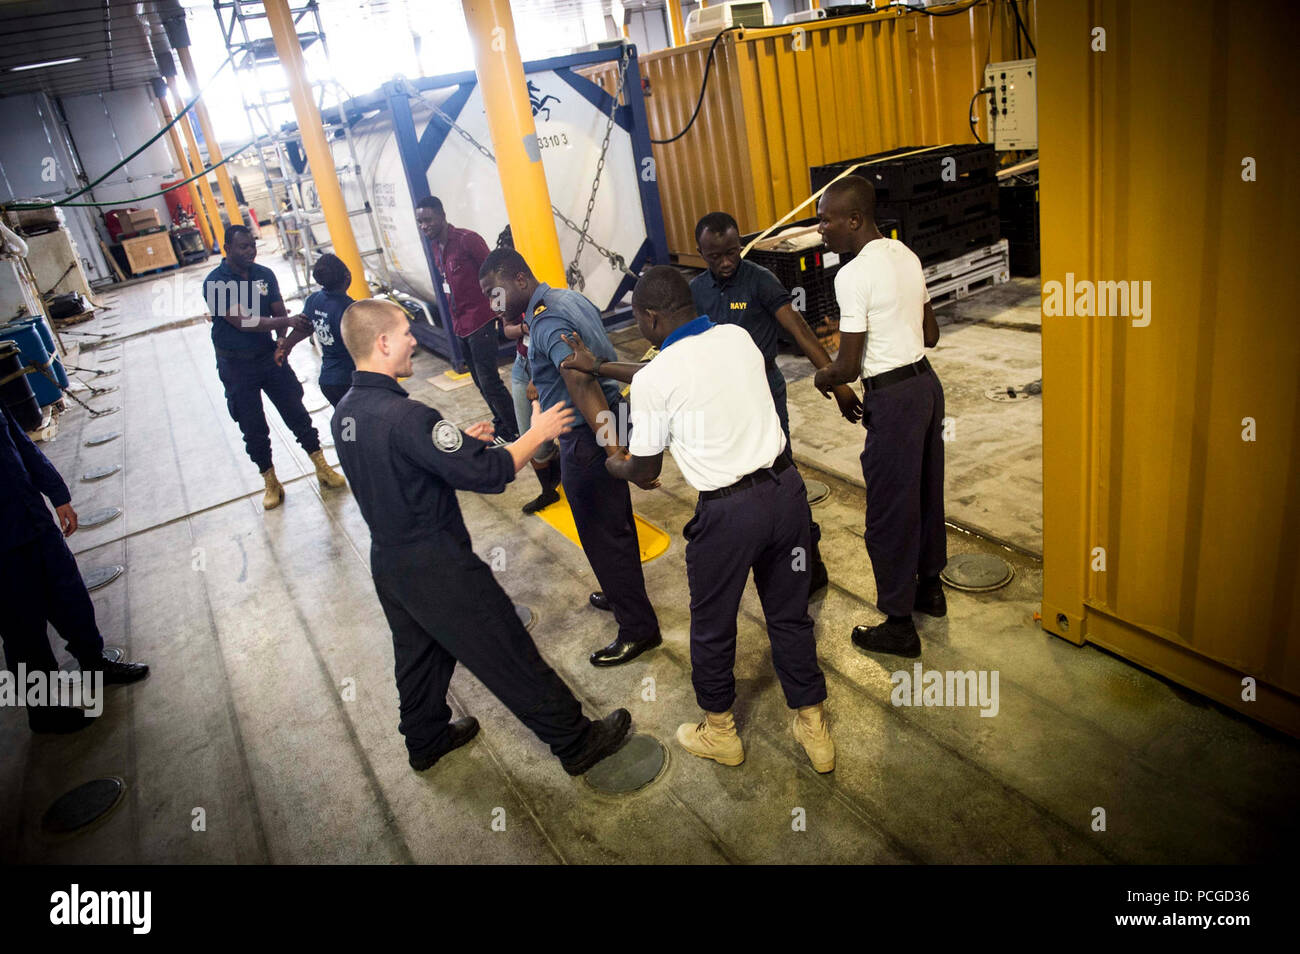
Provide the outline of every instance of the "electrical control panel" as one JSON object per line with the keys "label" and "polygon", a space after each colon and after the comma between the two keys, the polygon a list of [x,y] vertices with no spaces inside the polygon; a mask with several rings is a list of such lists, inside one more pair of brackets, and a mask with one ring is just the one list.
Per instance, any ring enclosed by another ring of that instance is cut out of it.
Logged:
{"label": "electrical control panel", "polygon": [[986,97],[988,102],[988,122],[996,150],[1037,150],[1036,59],[1023,59],[989,64],[984,69],[984,87],[993,89]]}

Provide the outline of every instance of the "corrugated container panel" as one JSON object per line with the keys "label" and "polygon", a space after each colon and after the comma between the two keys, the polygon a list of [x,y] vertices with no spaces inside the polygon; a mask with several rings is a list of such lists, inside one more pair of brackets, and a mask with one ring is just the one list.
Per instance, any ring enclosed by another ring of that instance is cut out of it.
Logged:
{"label": "corrugated container panel", "polygon": [[[1294,6],[1151,0],[1138,4],[1076,0],[1043,6],[1039,25],[1042,281],[1150,282],[1149,318],[1044,316],[1044,627],[1071,640],[1094,642],[1270,724],[1300,735],[1300,332],[1296,319],[1300,162],[1293,96],[1299,77],[1292,43],[1298,18]],[[1105,29],[1106,51],[1091,49],[1094,29]],[[1257,181],[1243,181],[1243,161],[1256,163]],[[1257,684],[1255,702],[1242,697],[1247,677]]]}
{"label": "corrugated container panel", "polygon": [[[654,147],[670,252],[687,259],[695,258],[694,224],[706,211],[725,210],[735,215],[743,232],[762,230],[809,196],[809,167],[908,145],[973,142],[966,117],[971,96],[982,81],[983,63],[1014,57],[1015,22],[1007,4],[984,1],[957,15],[937,17],[895,9],[877,14],[727,34],[717,46],[708,88],[696,124],[679,141]],[[647,111],[652,139],[666,139],[683,130],[698,100],[711,39],[641,57],[642,74],[649,84]],[[1025,5],[1032,34],[1034,2]]]}

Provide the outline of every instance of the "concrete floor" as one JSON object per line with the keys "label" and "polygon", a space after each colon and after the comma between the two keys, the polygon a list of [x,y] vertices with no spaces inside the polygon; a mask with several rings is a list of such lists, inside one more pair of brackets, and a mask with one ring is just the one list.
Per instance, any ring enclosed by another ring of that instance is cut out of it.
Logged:
{"label": "concrete floor", "polygon": [[[123,562],[127,573],[93,596],[106,641],[154,667],[147,682],[111,689],[104,717],[77,737],[32,737],[19,711],[0,709],[0,857],[13,862],[803,862],[1211,863],[1290,859],[1300,841],[1292,806],[1300,771],[1300,746],[1100,651],[1046,636],[1032,619],[1041,595],[1041,546],[1040,398],[1003,406],[984,398],[986,388],[1024,384],[1040,376],[1033,282],[1017,282],[938,310],[945,337],[933,355],[957,429],[947,457],[950,516],[1018,547],[1013,552],[953,529],[950,551],[998,551],[1016,568],[1012,584],[986,596],[948,591],[949,617],[921,620],[925,669],[999,671],[999,714],[983,719],[977,709],[894,707],[890,674],[913,661],[860,654],[847,639],[853,624],[879,619],[862,539],[861,429],[841,421],[804,378],[805,362],[786,356],[796,453],[806,474],[830,484],[832,496],[816,509],[833,586],[813,606],[839,762],[833,776],[816,776],[791,734],[752,586],[742,606],[737,717],[749,758],[737,769],[685,756],[671,740],[678,723],[699,718],[689,681],[687,590],[680,535],[695,498],[671,463],[657,492],[632,491],[637,511],[673,534],[670,550],[645,568],[666,644],[624,668],[594,670],[585,655],[614,636],[611,618],[586,606],[594,581],[579,548],[518,508],[537,491],[527,472],[498,497],[460,496],[478,553],[505,548],[501,585],[536,614],[532,635],[592,715],[626,705],[638,729],[667,743],[670,762],[661,779],[634,796],[607,797],[565,774],[543,746],[463,669],[452,680],[452,708],[479,717],[481,736],[423,776],[409,770],[397,725],[391,642],[367,572],[368,532],[349,493],[321,491],[282,421],[270,410],[275,458],[289,495],[283,508],[264,514],[256,494],[261,482],[225,409],[205,324],[173,327],[175,315],[150,313],[150,283],[114,291],[115,310],[86,328],[117,322],[122,390],[91,403],[123,410],[98,421],[73,408],[45,450],[68,480],[79,512],[120,505],[124,517],[71,538],[82,569]],[[107,773],[127,779],[126,801],[97,828],[67,840],[43,837],[39,818],[54,797],[78,783]],[[407,389],[463,425],[488,415],[473,387],[444,392],[427,383],[446,363],[422,354]],[[98,483],[77,482],[85,470],[117,462],[123,471]],[[625,356],[644,350],[633,328],[614,335]],[[293,363],[312,382],[316,355],[301,346]],[[113,443],[87,449],[84,437],[121,430]],[[1107,831],[1091,830],[1095,807],[1106,809]],[[326,405],[309,383],[308,408]],[[792,830],[801,808],[807,830]]]}

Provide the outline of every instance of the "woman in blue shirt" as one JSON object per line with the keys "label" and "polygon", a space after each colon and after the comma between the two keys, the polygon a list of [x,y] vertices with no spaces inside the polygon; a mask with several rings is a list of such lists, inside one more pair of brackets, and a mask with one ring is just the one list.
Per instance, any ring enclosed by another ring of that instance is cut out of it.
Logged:
{"label": "woman in blue shirt", "polygon": [[323,289],[312,294],[304,301],[303,314],[311,323],[311,330],[297,329],[277,344],[276,362],[283,364],[292,348],[301,340],[314,332],[321,347],[322,356],[319,383],[320,390],[333,406],[337,406],[344,394],[349,390],[355,365],[345,347],[341,336],[340,325],[343,312],[353,301],[346,291],[351,282],[351,273],[343,261],[333,254],[325,254],[320,257],[312,269],[312,277]]}

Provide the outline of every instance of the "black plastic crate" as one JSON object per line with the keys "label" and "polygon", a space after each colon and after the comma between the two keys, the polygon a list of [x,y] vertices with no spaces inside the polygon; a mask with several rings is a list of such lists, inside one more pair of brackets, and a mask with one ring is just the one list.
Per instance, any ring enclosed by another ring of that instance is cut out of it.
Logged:
{"label": "black plastic crate", "polygon": [[1031,243],[1027,242],[1009,241],[1009,266],[1011,274],[1015,276],[1032,277],[1040,275],[1040,244],[1036,241]]}
{"label": "black plastic crate", "polygon": [[896,220],[899,224],[899,239],[906,243],[948,228],[998,213],[999,192],[996,183],[989,180],[926,198],[902,202],[897,201],[877,202],[877,216]]}
{"label": "black plastic crate", "polygon": [[[877,202],[900,202],[964,188],[977,182],[996,181],[997,157],[992,144],[966,144],[933,149],[913,155],[901,156],[925,147],[911,146],[810,168],[811,189],[816,192],[849,167],[870,160],[881,160],[853,172],[871,181],[876,190]],[[944,178],[944,161],[948,158],[954,159],[953,178]],[[902,158],[888,159],[896,155]]]}
{"label": "black plastic crate", "polygon": [[1036,244],[1039,240],[1039,214],[1038,187],[1037,182],[1004,184],[1000,186],[998,192],[999,214],[1001,220],[1003,236],[1010,241]]}
{"label": "black plastic crate", "polygon": [[925,266],[957,257],[967,251],[996,243],[1000,237],[1000,227],[997,215],[991,215],[916,238],[907,243]]}

